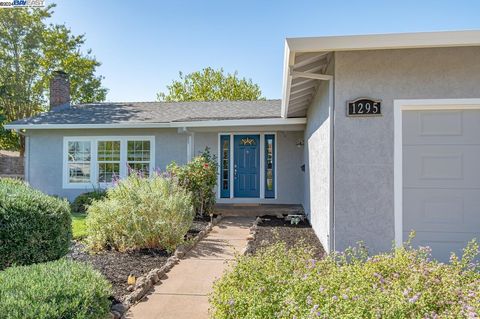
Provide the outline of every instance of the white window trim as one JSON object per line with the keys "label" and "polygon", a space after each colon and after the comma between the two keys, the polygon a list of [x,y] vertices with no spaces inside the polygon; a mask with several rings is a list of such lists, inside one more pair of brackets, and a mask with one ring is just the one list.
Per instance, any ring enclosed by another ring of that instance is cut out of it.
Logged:
{"label": "white window trim", "polygon": [[[278,188],[277,186],[278,176],[277,172],[278,168],[278,155],[277,157],[278,149],[277,145],[278,143],[277,132],[219,132],[217,140],[218,140],[217,159],[218,163],[217,200],[220,202],[230,201],[249,202],[260,200],[266,202],[276,200],[278,197]],[[234,167],[233,163],[234,159],[234,135],[260,135],[260,193],[259,197],[244,197],[238,198],[234,196]],[[265,135],[274,135],[274,177],[274,198],[265,198]],[[230,136],[230,198],[221,198],[221,143],[221,136]]]}
{"label": "white window trim", "polygon": [[402,128],[403,120],[402,121],[403,111],[442,110],[471,110],[480,109],[480,99],[414,99],[410,100],[394,100],[394,232],[395,244],[400,247],[403,243],[403,135]]}
{"label": "white window trim", "polygon": [[[155,160],[155,136],[69,136],[63,138],[63,156],[62,179],[62,185],[63,189],[81,189],[98,187],[101,188],[106,188],[111,186],[111,183],[98,183],[98,169],[97,150],[99,141],[120,141],[120,178],[125,178],[127,175],[127,141],[150,141],[150,149],[149,174],[152,174],[154,170]],[[91,142],[90,181],[89,183],[69,183],[68,162],[68,143],[75,141],[87,141]]]}

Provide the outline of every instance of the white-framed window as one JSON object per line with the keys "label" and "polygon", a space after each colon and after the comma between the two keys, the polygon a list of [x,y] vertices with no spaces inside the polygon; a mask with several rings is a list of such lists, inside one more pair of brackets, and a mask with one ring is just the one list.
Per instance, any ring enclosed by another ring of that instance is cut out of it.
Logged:
{"label": "white-framed window", "polygon": [[101,140],[97,141],[97,165],[98,169],[97,172],[97,182],[101,184],[105,183],[107,184],[113,182],[115,178],[119,178],[120,176],[121,156],[120,158],[121,144],[121,140],[116,140],[110,139],[108,140]]}
{"label": "white-framed window", "polygon": [[149,174],[151,166],[151,140],[127,140],[127,163],[129,171],[140,171],[145,174]]}
{"label": "white-framed window", "polygon": [[145,175],[150,175],[154,168],[155,163],[154,154],[154,136],[100,136],[88,137],[82,136],[80,137],[64,137],[64,145],[63,152],[64,156],[63,173],[63,188],[108,187],[117,178],[124,178],[132,171],[140,171]]}
{"label": "white-framed window", "polygon": [[91,141],[85,140],[79,140],[73,141],[67,141],[67,145],[66,152],[67,160],[66,175],[68,183],[73,184],[82,184],[89,183],[91,178]]}

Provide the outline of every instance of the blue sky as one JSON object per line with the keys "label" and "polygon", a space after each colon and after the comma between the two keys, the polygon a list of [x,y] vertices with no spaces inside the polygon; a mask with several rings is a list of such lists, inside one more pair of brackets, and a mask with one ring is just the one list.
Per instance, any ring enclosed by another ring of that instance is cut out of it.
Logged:
{"label": "blue sky", "polygon": [[229,72],[235,71],[259,84],[266,98],[281,98],[284,37],[363,34],[405,32],[480,29],[480,1],[445,0],[357,1],[310,1],[292,0],[288,1],[244,0],[240,1],[218,0],[172,1],[58,0],[52,22],[65,23],[76,34],[85,34],[87,39],[85,48],[90,48],[102,65],[97,72],[105,77],[104,84],[109,90],[107,101],[155,101],[157,91],[165,90],[165,86],[178,77],[178,71],[191,72],[209,66],[217,68],[222,67]]}

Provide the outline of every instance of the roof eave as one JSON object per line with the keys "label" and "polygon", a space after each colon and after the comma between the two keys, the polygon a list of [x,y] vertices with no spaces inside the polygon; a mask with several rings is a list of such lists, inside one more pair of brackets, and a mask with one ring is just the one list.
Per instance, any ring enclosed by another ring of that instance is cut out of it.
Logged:
{"label": "roof eave", "polygon": [[342,36],[310,37],[296,38],[287,38],[286,42],[292,51],[299,52],[326,51],[376,50],[387,49],[421,48],[438,47],[478,46],[480,46],[480,30],[466,30],[464,31],[421,32],[413,33],[402,33],[380,34],[364,35]]}
{"label": "roof eave", "polygon": [[113,128],[117,129],[124,128],[174,128],[185,127],[189,128],[200,127],[217,127],[240,126],[264,126],[287,125],[293,125],[306,124],[306,118],[266,118],[262,119],[250,119],[216,120],[185,122],[153,123],[121,123],[99,124],[8,124],[4,126],[5,129],[16,130],[28,130],[51,129],[98,129]]}
{"label": "roof eave", "polygon": [[292,78],[291,71],[293,67],[296,53],[311,52],[327,52],[344,51],[367,50],[397,49],[418,48],[452,47],[473,46],[480,46],[480,30],[466,30],[464,31],[420,32],[416,33],[399,33],[344,36],[309,37],[297,38],[287,38],[285,41],[285,46],[283,72],[283,80],[281,114],[283,118],[288,118],[289,99],[290,95]]}

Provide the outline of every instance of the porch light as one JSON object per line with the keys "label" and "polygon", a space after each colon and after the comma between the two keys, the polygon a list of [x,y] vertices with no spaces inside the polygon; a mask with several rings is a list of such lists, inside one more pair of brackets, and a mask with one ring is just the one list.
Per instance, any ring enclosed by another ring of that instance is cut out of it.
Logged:
{"label": "porch light", "polygon": [[296,146],[299,148],[302,148],[300,147],[304,146],[304,139],[298,139],[296,142]]}

